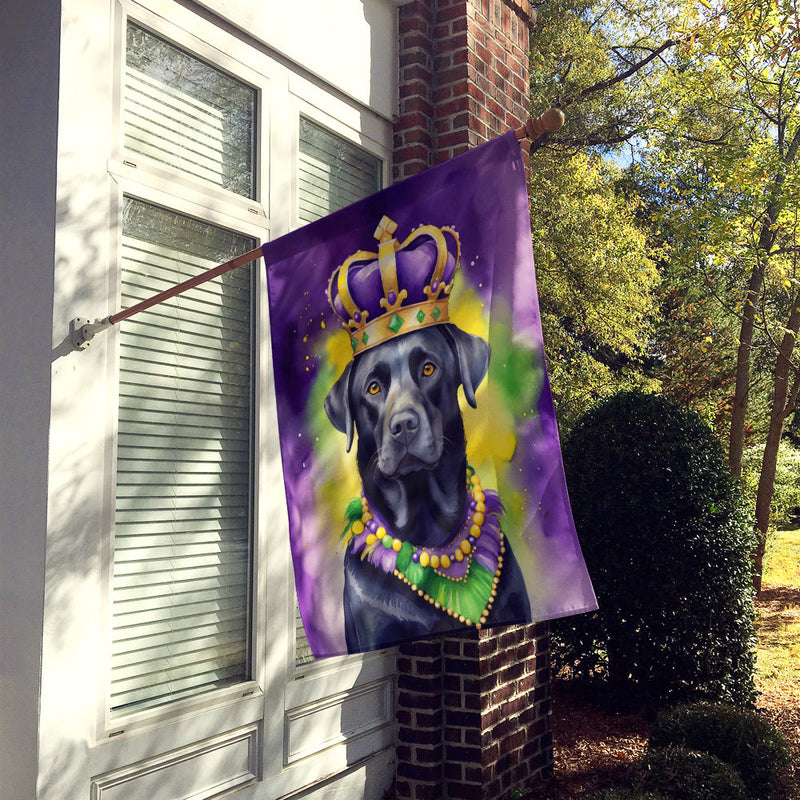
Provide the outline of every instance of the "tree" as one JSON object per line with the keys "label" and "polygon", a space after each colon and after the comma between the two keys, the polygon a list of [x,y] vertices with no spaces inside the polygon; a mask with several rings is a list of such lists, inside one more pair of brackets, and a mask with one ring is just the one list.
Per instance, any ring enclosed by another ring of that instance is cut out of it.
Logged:
{"label": "tree", "polygon": [[728,433],[734,377],[730,368],[735,352],[733,345],[735,341],[734,320],[720,311],[716,302],[689,282],[676,280],[671,286],[665,282],[662,290],[661,317],[656,329],[654,346],[657,350],[659,363],[655,373],[663,394],[696,411],[714,430],[721,440]]}
{"label": "tree", "polygon": [[[676,53],[674,65],[660,76],[663,107],[649,138],[646,159],[637,169],[651,181],[656,174],[663,195],[656,221],[670,237],[670,257],[698,276],[700,281],[738,321],[728,458],[732,472],[739,476],[753,386],[754,357],[765,350],[772,362],[764,450],[756,506],[758,542],[754,558],[754,583],[759,587],[777,453],[785,423],[794,412],[800,383],[795,356],[795,343],[800,324],[800,288],[797,213],[800,190],[800,20],[795,0],[736,0],[715,4],[702,0],[700,5],[690,6],[683,28],[689,39]],[[738,292],[738,302],[731,302],[731,291]]]}
{"label": "tree", "polygon": [[[636,212],[639,198],[626,190],[621,168],[605,157],[636,137],[643,124],[642,107],[648,105],[648,86],[663,54],[675,45],[664,37],[667,27],[653,2],[638,0],[625,6],[613,0],[551,0],[539,6],[539,20],[531,38],[531,99],[533,109],[555,105],[567,110],[567,122],[557,135],[546,135],[534,142],[530,184],[532,222],[545,344],[560,423],[563,430],[595,400],[621,388],[655,387],[648,372],[648,348],[657,314],[658,275]],[[629,18],[630,10],[635,9],[635,24]]]}
{"label": "tree", "polygon": [[534,108],[554,105],[566,111],[566,123],[556,136],[546,135],[532,143],[532,152],[545,147],[573,153],[589,148],[606,153],[619,150],[622,145],[632,143],[646,130],[649,117],[659,102],[654,94],[655,78],[666,63],[665,56],[679,41],[671,34],[677,20],[677,9],[657,0],[546,0],[537,6],[538,20],[531,39],[531,101]]}
{"label": "tree", "polygon": [[[741,0],[716,9],[710,6],[701,41],[703,56],[714,53],[720,64],[743,87],[738,112],[752,133],[746,151],[754,166],[760,167],[759,196],[752,195],[753,204],[749,246],[753,261],[742,307],[730,441],[729,458],[733,474],[740,475],[746,413],[750,382],[749,367],[758,305],[769,267],[774,269],[791,298],[783,338],[778,347],[770,428],[762,473],[766,486],[774,476],[772,450],[776,453],[785,418],[793,410],[798,388],[788,386],[792,352],[800,320],[794,270],[797,252],[797,165],[800,148],[800,127],[798,117],[800,101],[800,59],[797,54],[800,43],[800,20],[795,4],[779,0],[763,3]],[[786,263],[785,255],[793,254],[792,265]]]}
{"label": "tree", "polygon": [[562,429],[568,429],[574,419],[597,400],[619,389],[653,385],[642,370],[657,305],[655,291],[660,277],[647,253],[645,237],[636,224],[630,202],[616,190],[619,169],[597,157],[580,153],[569,157],[538,157],[530,179],[531,213],[543,331],[553,392]]}

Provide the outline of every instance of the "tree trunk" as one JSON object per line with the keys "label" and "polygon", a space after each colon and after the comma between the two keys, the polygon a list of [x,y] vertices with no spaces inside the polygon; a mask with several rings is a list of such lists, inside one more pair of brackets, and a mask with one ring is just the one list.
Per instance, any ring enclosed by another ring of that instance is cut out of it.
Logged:
{"label": "tree trunk", "polygon": [[762,288],[764,277],[764,263],[760,258],[750,277],[745,296],[737,354],[734,395],[730,431],[728,460],[731,471],[737,479],[741,477],[741,465],[744,443],[744,433],[750,382],[750,361],[755,322],[756,302]]}
{"label": "tree trunk", "polygon": [[741,464],[744,442],[744,434],[750,382],[750,362],[757,300],[762,290],[766,265],[776,238],[775,226],[781,207],[781,191],[784,185],[789,167],[793,164],[800,151],[800,126],[795,131],[789,146],[781,155],[780,167],[773,180],[769,200],[759,234],[757,249],[757,263],[750,277],[745,296],[736,365],[736,379],[730,432],[728,461],[731,471],[738,479],[741,475]]}
{"label": "tree trunk", "polygon": [[779,447],[786,418],[794,410],[800,385],[796,374],[790,387],[790,379],[794,370],[791,359],[800,322],[800,298],[794,298],[794,305],[787,324],[787,328],[780,346],[775,369],[769,427],[762,462],[756,499],[755,522],[757,541],[753,559],[753,584],[756,592],[760,592],[761,588],[764,556],[766,545],[770,514],[770,507],[773,495]]}

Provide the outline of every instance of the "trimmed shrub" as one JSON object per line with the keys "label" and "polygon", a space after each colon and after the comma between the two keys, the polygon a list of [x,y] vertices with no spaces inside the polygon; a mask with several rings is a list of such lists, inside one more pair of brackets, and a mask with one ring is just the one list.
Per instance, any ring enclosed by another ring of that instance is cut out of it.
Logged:
{"label": "trimmed shrub", "polygon": [[552,626],[555,668],[568,668],[574,678],[601,678],[604,694],[640,703],[658,703],[707,698],[746,706],[754,700],[754,637],[750,554],[754,544],[753,527],[714,433],[698,416],[664,397],[624,391],[595,406],[579,420],[564,443],[564,463],[574,516],[582,549],[600,606],[598,612],[556,621]]}
{"label": "trimmed shrub", "polygon": [[734,768],[712,755],[679,747],[668,747],[649,751],[644,758],[634,778],[634,787],[644,790],[658,792],[674,800],[748,800],[748,795],[741,777]]}
{"label": "trimmed shrub", "polygon": [[790,763],[787,743],[775,728],[755,711],[737,709],[725,704],[698,703],[678,707],[661,713],[651,728],[650,748],[660,748],[676,745],[711,754],[735,768],[739,773],[751,795],[765,798],[770,795],[780,771]]}

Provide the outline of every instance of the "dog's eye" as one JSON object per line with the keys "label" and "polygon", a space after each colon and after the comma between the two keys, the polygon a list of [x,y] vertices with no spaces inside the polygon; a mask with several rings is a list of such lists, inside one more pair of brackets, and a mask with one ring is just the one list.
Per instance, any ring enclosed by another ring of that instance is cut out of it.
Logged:
{"label": "dog's eye", "polygon": [[377,381],[373,381],[368,385],[367,390],[370,395],[377,395],[381,390],[380,385]]}
{"label": "dog's eye", "polygon": [[425,377],[429,377],[433,375],[436,370],[436,366],[430,362],[426,362],[422,369],[422,373]]}

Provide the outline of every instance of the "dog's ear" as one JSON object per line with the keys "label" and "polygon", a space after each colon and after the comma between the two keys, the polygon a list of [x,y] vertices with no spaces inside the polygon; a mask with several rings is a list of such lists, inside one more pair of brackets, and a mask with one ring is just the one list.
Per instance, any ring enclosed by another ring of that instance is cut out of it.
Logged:
{"label": "dog's ear", "polygon": [[490,356],[490,346],[483,338],[465,332],[453,325],[445,325],[444,329],[449,337],[457,355],[460,374],[466,400],[472,407],[476,407],[475,391],[487,373]]}
{"label": "dog's ear", "polygon": [[350,379],[352,362],[350,362],[329,392],[324,402],[324,407],[328,417],[335,428],[347,435],[347,453],[351,449],[354,432],[354,427],[349,398]]}

